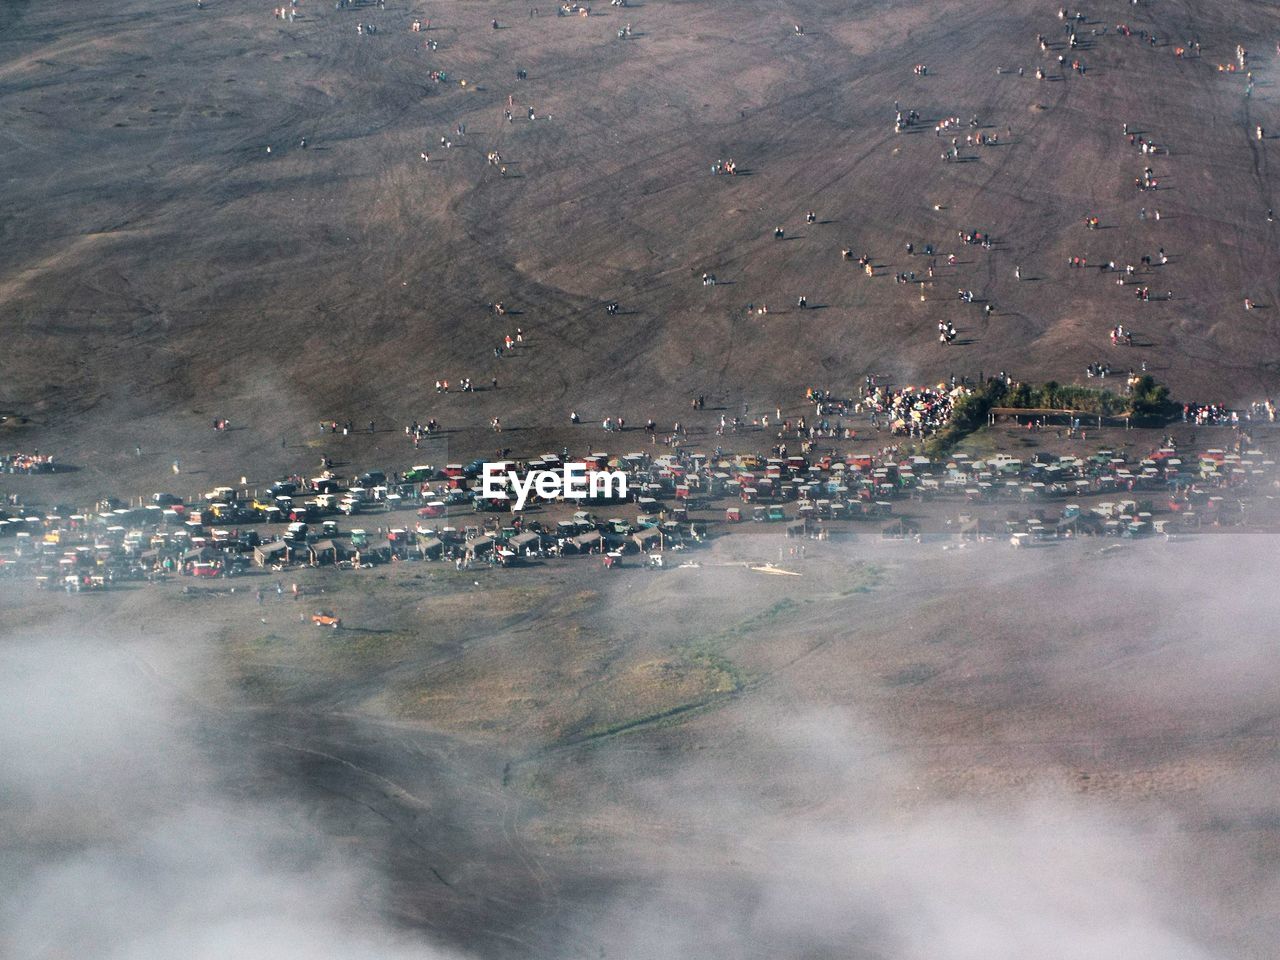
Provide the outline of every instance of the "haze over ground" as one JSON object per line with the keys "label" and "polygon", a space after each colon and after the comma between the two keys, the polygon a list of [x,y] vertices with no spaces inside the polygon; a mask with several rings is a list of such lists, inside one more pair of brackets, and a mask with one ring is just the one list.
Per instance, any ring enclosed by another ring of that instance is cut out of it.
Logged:
{"label": "haze over ground", "polygon": [[[1098,550],[1082,542],[1024,556],[993,545],[966,551],[814,544],[798,578],[765,577],[723,564],[761,554],[755,537],[720,540],[698,570],[584,576],[579,567],[528,568],[520,577],[403,565],[382,578],[300,573],[307,591],[325,590],[354,626],[336,634],[299,623],[288,597],[258,607],[247,592],[138,590],[77,597],[5,591],[0,784],[5,792],[1,943],[10,957],[106,956],[291,956],[668,957],[784,955],[1013,960],[1017,957],[1269,958],[1277,935],[1276,667],[1267,536]],[[673,720],[651,719],[684,704],[694,707]]]}
{"label": "haze over ground", "polygon": [[[491,453],[490,417],[501,416],[521,453],[595,442],[566,417],[690,420],[689,397],[705,392],[712,406],[799,407],[809,384],[853,392],[868,371],[900,383],[1006,369],[1027,379],[1079,380],[1088,361],[1147,365],[1182,398],[1244,404],[1276,389],[1277,282],[1269,152],[1252,128],[1280,126],[1272,74],[1280,11],[1251,1],[1104,3],[1086,9],[1085,76],[1035,82],[1035,34],[1062,37],[1054,3],[645,2],[625,11],[600,5],[585,20],[508,2],[390,5],[386,12],[311,4],[289,25],[259,2],[47,4],[0,3],[0,402],[2,447],[48,451],[81,471],[13,481],[43,499],[141,495],[171,485],[173,459],[201,486],[314,467],[317,420],[377,421],[341,449],[352,465],[395,469],[414,461],[402,425],[434,416],[451,432],[431,460]],[[318,635],[287,598],[256,605],[249,590],[141,588],[72,597],[5,588],[0,601],[0,954],[22,957],[682,957],[779,956],[933,959],[1273,960],[1278,940],[1273,544],[1268,536],[1097,550],[1079,542],[1033,553],[814,543],[799,578],[762,577],[732,563],[777,558],[773,539],[734,535],[709,547],[704,569],[612,577],[593,564],[466,572],[417,563],[367,575],[297,574],[351,629]],[[1143,303],[1068,257],[1134,262],[1164,246],[1171,260],[1150,281],[1173,300]],[[976,114],[1002,142],[943,165],[932,123]],[[893,273],[924,268],[905,241],[960,255],[923,304]],[[1171,151],[1147,160],[1121,138],[1125,121]],[[432,381],[466,376],[499,390],[439,396]],[[894,101],[923,115],[920,132],[892,133]],[[1217,71],[1247,46],[1257,83]],[[953,244],[957,228],[992,233],[992,253]],[[843,246],[885,265],[875,280],[839,258]],[[491,348],[519,325],[528,346],[497,362]],[[1116,321],[1138,331],[1132,351],[1105,344]],[[991,318],[953,298],[959,286],[995,303]],[[950,316],[966,341],[943,349],[933,330]],[[1148,161],[1162,182],[1155,196],[1131,185]],[[748,175],[712,177],[709,164],[731,156]],[[1203,56],[1177,61],[1169,45],[1196,38]],[[483,157],[496,148],[510,167],[505,179]],[[1121,20],[1162,40],[1116,35]],[[432,83],[433,68],[475,89]]]}

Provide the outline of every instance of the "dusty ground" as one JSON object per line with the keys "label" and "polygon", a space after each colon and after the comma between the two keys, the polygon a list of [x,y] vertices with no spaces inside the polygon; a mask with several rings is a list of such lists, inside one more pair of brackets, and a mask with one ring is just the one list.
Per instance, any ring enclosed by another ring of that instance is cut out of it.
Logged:
{"label": "dusty ground", "polygon": [[[1254,123],[1278,127],[1270,65],[1280,14],[1240,0],[1102,5],[1085,28],[1087,76],[1041,82],[995,71],[1042,63],[1033,36],[1061,37],[1054,4],[666,2],[566,19],[503,1],[339,11],[319,2],[285,25],[262,3],[121,1],[99,10],[23,2],[0,4],[0,414],[0,449],[47,450],[84,469],[21,488],[38,499],[140,494],[175,486],[169,463],[183,461],[182,488],[312,467],[319,456],[391,468],[492,452],[491,416],[520,454],[601,438],[563,430],[568,414],[687,420],[690,395],[709,395],[697,429],[740,407],[798,409],[805,385],[853,388],[866,371],[904,382],[986,371],[1074,382],[1090,360],[1147,364],[1181,396],[1240,404],[1274,391],[1278,309],[1267,141],[1249,139]],[[83,727],[61,721],[80,697],[54,697],[46,747],[2,739],[6,890],[0,912],[14,956],[86,955],[85,929],[122,942],[148,924],[109,901],[79,928],[51,912],[33,936],[12,933],[48,887],[88,904],[130,872],[89,873],[83,888],[42,881],[49,866],[129,845],[134,832],[209,796],[282,806],[376,876],[354,900],[395,927],[483,957],[722,956],[1267,958],[1277,942],[1276,671],[1268,537],[1129,546],[1105,553],[1083,542],[1019,555],[1003,548],[813,544],[797,579],[715,564],[776,557],[776,541],[740,536],[717,543],[699,570],[609,574],[593,564],[463,574],[420,564],[366,576],[301,578],[353,629],[320,634],[297,620],[307,601],[235,595],[150,587],[75,597],[0,591],[5,656],[62,636],[88,637],[72,664],[123,651],[128,696],[87,697]],[[1068,256],[1135,261],[1163,246],[1171,258],[1148,282],[1175,299],[1141,304],[1096,273],[1068,270]],[[904,242],[949,250],[958,227],[991,232],[994,252],[962,250],[923,301],[891,274],[924,266]],[[975,113],[1003,143],[943,166],[932,122]],[[1119,136],[1123,121],[1162,143],[1157,196],[1132,190],[1144,161]],[[1200,39],[1202,59],[1090,30],[1123,20],[1164,37]],[[52,801],[10,771],[28,760],[79,785]],[[414,453],[402,425],[434,416],[448,428],[444,446]],[[7,668],[2,730],[23,729],[24,672]],[[1215,70],[1240,41],[1255,54],[1257,87]],[[466,376],[499,389],[438,397],[432,381]],[[923,133],[892,134],[893,101],[923,114]],[[874,281],[838,259],[845,245],[885,265]],[[938,317],[954,318],[963,342],[943,351],[933,334]],[[356,437],[321,439],[317,420],[354,419]],[[951,298],[959,286],[995,303],[991,320]],[[498,362],[491,347],[519,325],[528,345]],[[1139,331],[1132,352],[1104,345],[1116,321]],[[432,16],[433,53],[407,27],[415,14]],[[1158,437],[1107,433],[1098,442],[1148,448]],[[730,156],[750,175],[714,178],[708,165]],[[182,885],[140,869],[149,898]],[[428,70],[443,69],[473,89],[432,84]],[[437,142],[460,122],[470,131],[445,152]],[[494,148],[510,166],[505,180],[483,158]],[[788,309],[801,292],[822,310]],[[178,701],[152,720],[151,701]]]}
{"label": "dusty ground", "polygon": [[[1022,377],[1077,381],[1093,359],[1124,369],[1142,359],[1183,398],[1245,403],[1276,389],[1272,346],[1279,303],[1267,162],[1272,142],[1249,139],[1254,124],[1273,125],[1272,48],[1279,15],[1259,5],[1166,3],[1093,11],[1082,31],[1087,76],[1040,82],[995,70],[1057,62],[1035,49],[1034,35],[1062,36],[1053,5],[778,3],[651,2],[626,10],[598,6],[591,17],[528,16],[526,4],[460,2],[441,8],[393,0],[385,11],[304,4],[298,22],[282,24],[257,2],[156,5],[128,0],[88,18],[63,5],[7,4],[0,14],[0,161],[7,172],[0,266],[5,441],[51,451],[135,487],[157,486],[176,457],[193,473],[268,475],[315,461],[319,418],[374,420],[383,432],[329,451],[342,458],[414,461],[402,425],[435,416],[450,432],[438,456],[489,454],[497,444],[484,427],[495,414],[508,426],[501,444],[526,452],[583,441],[561,429],[569,412],[711,425],[722,407],[796,408],[807,384],[851,389],[866,371],[904,382],[1007,369]],[[1142,278],[1162,300],[1143,304],[1096,272],[1069,270],[1069,255],[1134,262],[1164,246],[1171,262]],[[1002,143],[942,165],[934,121],[975,115]],[[921,301],[891,275],[925,265],[902,248],[907,241],[961,254]],[[1123,121],[1170,149],[1150,161],[1162,183],[1157,195],[1132,189],[1146,160],[1120,136]],[[1246,102],[1242,75],[1217,72],[1240,42],[1252,51],[1257,90]],[[872,255],[883,275],[870,281],[838,256],[842,245]],[[466,377],[499,390],[438,397],[433,381]],[[495,362],[491,348],[519,325],[529,336],[515,357]],[[1105,332],[1118,320],[1139,332],[1135,350],[1110,349]],[[893,135],[893,103],[921,112],[920,131]],[[958,228],[990,231],[996,249],[956,248]],[[1113,33],[1119,18],[1162,37],[1159,47]],[[961,329],[960,345],[940,348],[934,324],[947,316]],[[959,286],[995,303],[992,318],[953,299]],[[1203,57],[1178,61],[1166,41],[1200,40]],[[750,176],[711,177],[710,163],[729,156]],[[495,148],[510,166],[505,180],[483,158]],[[461,122],[469,132],[447,151],[437,143]],[[209,438],[212,417],[230,417],[232,432]],[[712,402],[691,419],[688,398],[702,392]],[[413,15],[432,17],[428,34],[407,31]],[[769,304],[768,319],[746,316],[745,303]],[[432,84],[432,68],[470,85]],[[707,290],[696,279],[706,270],[724,282]],[[512,312],[496,319],[486,305],[500,299]],[[377,23],[375,36],[358,36],[356,22]],[[818,311],[791,307],[801,292]],[[518,120],[502,119],[509,94]],[[1138,221],[1142,205],[1163,219]]]}

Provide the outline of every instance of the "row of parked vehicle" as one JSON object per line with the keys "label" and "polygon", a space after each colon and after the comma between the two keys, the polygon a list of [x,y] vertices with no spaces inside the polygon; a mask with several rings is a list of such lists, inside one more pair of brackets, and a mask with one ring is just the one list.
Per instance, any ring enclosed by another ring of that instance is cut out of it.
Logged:
{"label": "row of parked vehicle", "polygon": [[[1038,453],[1028,459],[1005,455],[977,458],[958,453],[944,460],[854,453],[816,457],[703,454],[592,454],[582,459],[590,469],[623,471],[628,478],[626,498],[635,504],[635,519],[564,510],[535,528],[536,514],[493,521],[494,530],[538,535],[521,541],[524,551],[665,548],[703,537],[706,523],[693,515],[719,502],[725,520],[769,522],[886,518],[899,498],[952,498],[976,503],[1062,501],[1059,535],[1067,530],[1131,536],[1160,531],[1161,513],[1171,512],[1190,525],[1231,523],[1239,516],[1241,497],[1275,484],[1275,463],[1255,448],[1233,453],[1215,447],[1190,455],[1169,446],[1136,460],[1106,448],[1084,458]],[[378,524],[448,548],[459,535],[449,524],[452,505],[510,516],[510,501],[478,498],[483,460],[439,466],[420,464],[398,475],[374,469],[348,479],[329,472],[310,478],[286,477],[259,491],[222,485],[187,501],[173,493],[157,493],[145,504],[128,504],[106,497],[84,511],[60,504],[44,510],[10,504],[0,509],[0,537],[10,541],[0,552],[0,574],[27,571],[58,583],[73,580],[80,586],[160,573],[223,577],[277,556],[305,562],[352,553],[358,562],[395,554],[404,544],[369,537],[359,528],[340,535],[337,515],[417,507],[417,521]],[[550,454],[501,466],[516,476],[562,466],[562,456]],[[283,525],[283,550],[261,549],[260,523]],[[619,514],[620,498],[604,497],[582,505]],[[341,549],[316,546],[341,535]],[[481,534],[472,546],[502,538]],[[1015,531],[1041,537],[1039,528]]]}

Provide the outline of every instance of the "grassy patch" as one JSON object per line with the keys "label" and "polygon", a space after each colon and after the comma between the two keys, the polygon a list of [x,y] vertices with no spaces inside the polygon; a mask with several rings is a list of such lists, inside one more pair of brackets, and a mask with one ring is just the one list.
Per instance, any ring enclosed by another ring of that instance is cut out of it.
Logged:
{"label": "grassy patch", "polygon": [[674,649],[671,656],[634,661],[607,675],[582,698],[589,711],[578,728],[567,730],[560,742],[573,743],[608,736],[678,717],[742,690],[745,680],[736,665],[719,651],[702,645]]}
{"label": "grassy patch", "polygon": [[719,641],[740,640],[763,628],[776,624],[782,617],[795,611],[801,606],[800,602],[787,598],[778,601],[763,611],[750,617],[727,629],[714,638]]}
{"label": "grassy patch", "polygon": [[[634,665],[600,684],[608,718],[596,721],[566,735],[558,745],[567,745],[619,735],[637,729],[676,724],[750,687],[756,678],[736,662],[726,651],[766,631],[774,631],[813,600],[785,598],[719,631],[705,635],[695,635],[672,645],[670,657]],[[853,568],[853,581],[839,596],[870,592],[884,580],[884,569],[874,564],[861,564]]]}
{"label": "grassy patch", "polygon": [[720,692],[730,693],[740,691],[748,685],[751,678],[735,664],[725,652],[726,645],[742,642],[763,629],[773,627],[785,617],[799,609],[802,603],[785,597],[769,607],[717,633],[702,637],[693,637],[675,645],[676,655],[689,665],[710,669],[728,681],[728,687]]}
{"label": "grassy patch", "polygon": [[968,435],[958,446],[961,451],[976,459],[986,459],[1001,451],[1006,446],[991,428],[983,427]]}
{"label": "grassy patch", "polygon": [[853,583],[839,590],[837,595],[842,598],[858,594],[868,594],[883,583],[885,575],[884,568],[876,564],[866,563],[856,566],[853,570]]}
{"label": "grassy patch", "polygon": [[341,630],[337,631],[317,629],[313,632],[299,630],[297,634],[268,634],[232,642],[230,656],[242,689],[254,696],[286,699],[318,692],[326,688],[341,688],[399,664],[416,649],[421,648],[427,641],[404,633],[379,633]]}

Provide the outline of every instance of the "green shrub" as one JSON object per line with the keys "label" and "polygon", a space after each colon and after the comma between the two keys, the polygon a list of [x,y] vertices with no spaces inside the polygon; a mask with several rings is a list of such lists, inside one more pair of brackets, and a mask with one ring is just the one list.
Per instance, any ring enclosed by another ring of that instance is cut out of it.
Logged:
{"label": "green shrub", "polygon": [[1157,425],[1165,423],[1173,416],[1174,406],[1167,387],[1159,383],[1148,374],[1143,374],[1136,382],[1131,392],[1128,411],[1132,416],[1134,422],[1144,425]]}

